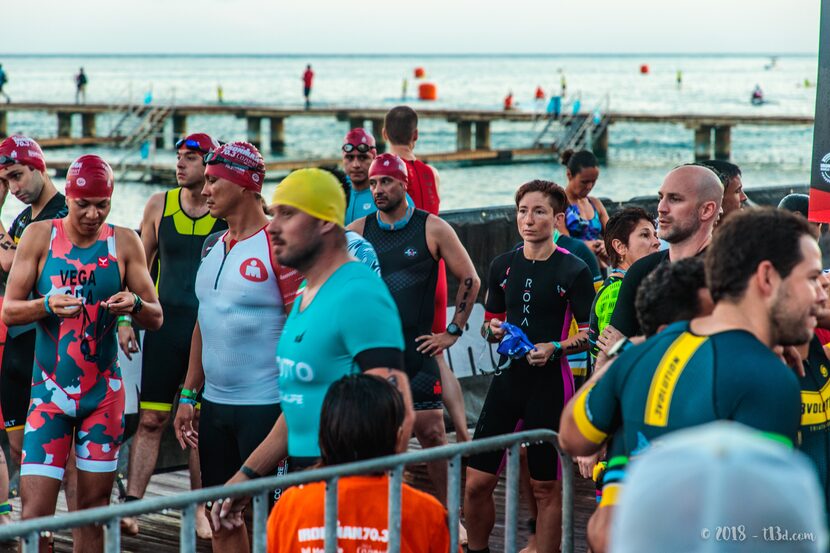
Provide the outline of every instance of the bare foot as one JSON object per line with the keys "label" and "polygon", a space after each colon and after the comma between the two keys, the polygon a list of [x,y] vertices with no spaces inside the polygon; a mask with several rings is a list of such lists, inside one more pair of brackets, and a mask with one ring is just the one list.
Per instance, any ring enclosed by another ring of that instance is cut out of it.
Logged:
{"label": "bare foot", "polygon": [[537,550],[536,545],[536,534],[531,534],[528,539],[528,542],[525,548],[518,553],[536,553]]}
{"label": "bare foot", "polygon": [[120,524],[122,534],[133,536],[137,535],[139,532],[139,526],[137,518],[131,517],[125,517],[121,519]]}
{"label": "bare foot", "polygon": [[212,530],[205,512],[205,507],[203,504],[197,506],[195,515],[196,531],[197,536],[199,539],[208,540],[212,539]]}

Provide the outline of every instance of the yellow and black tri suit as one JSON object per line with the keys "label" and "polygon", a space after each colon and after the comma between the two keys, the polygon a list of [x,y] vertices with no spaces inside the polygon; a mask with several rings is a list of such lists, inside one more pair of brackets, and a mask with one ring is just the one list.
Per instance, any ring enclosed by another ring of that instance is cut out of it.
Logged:
{"label": "yellow and black tri suit", "polygon": [[197,316],[198,304],[194,289],[195,279],[200,263],[203,243],[210,234],[227,229],[226,221],[216,219],[209,214],[194,219],[183,210],[180,202],[181,188],[176,188],[166,192],[163,214],[158,227],[158,272],[156,287],[164,314],[164,323],[158,331],[145,333],[143,348],[140,409],[171,411],[173,400],[187,371],[191,339]]}
{"label": "yellow and black tri suit", "polygon": [[827,508],[830,509],[830,451],[830,362],[818,337],[814,336],[810,343],[808,357],[804,360],[805,376],[800,378],[801,392],[801,424],[798,447],[814,461],[822,488]]}
{"label": "yellow and black tri suit", "polygon": [[603,505],[612,504],[617,490],[608,488],[609,484],[620,485],[628,458],[634,458],[648,448],[651,442],[670,432],[722,419],[736,421],[756,429],[771,438],[793,446],[796,441],[801,409],[798,382],[793,372],[767,347],[745,330],[731,330],[707,336],[695,335],[685,321],[672,324],[642,344],[627,349],[614,362],[603,377],[590,388],[581,390],[574,405],[573,416],[580,433],[590,441],[600,444],[613,435],[615,450],[609,461],[604,480]]}

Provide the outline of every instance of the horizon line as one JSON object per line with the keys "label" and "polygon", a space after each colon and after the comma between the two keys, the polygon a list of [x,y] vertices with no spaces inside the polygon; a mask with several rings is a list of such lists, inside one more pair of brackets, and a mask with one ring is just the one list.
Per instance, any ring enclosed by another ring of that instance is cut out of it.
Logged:
{"label": "horizon line", "polygon": [[510,57],[517,56],[540,57],[631,57],[640,56],[663,57],[688,56],[772,57],[789,56],[818,56],[818,52],[793,51],[789,52],[771,52],[767,51],[751,52],[602,52],[588,53],[584,52],[502,52],[497,53],[483,52],[454,52],[438,53],[416,52],[394,53],[360,52],[349,53],[335,52],[328,53],[292,52],[281,53],[251,52],[224,52],[202,53],[160,52],[132,52],[108,53],[78,52],[74,53],[58,52],[36,52],[32,53],[14,52],[0,52],[0,57],[52,57],[65,58],[86,56],[103,58],[114,57],[151,57],[155,56],[170,57],[335,57],[339,58],[359,56],[374,57],[449,57],[453,56],[466,57]]}

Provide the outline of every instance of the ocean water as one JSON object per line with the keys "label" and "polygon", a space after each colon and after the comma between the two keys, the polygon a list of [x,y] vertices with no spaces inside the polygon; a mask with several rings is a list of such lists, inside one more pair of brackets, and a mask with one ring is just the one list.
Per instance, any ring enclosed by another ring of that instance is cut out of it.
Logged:
{"label": "ocean water", "polygon": [[[549,92],[559,89],[562,74],[568,79],[568,102],[579,94],[584,110],[607,107],[615,111],[669,114],[673,113],[813,115],[816,89],[803,83],[816,79],[817,56],[780,56],[774,68],[768,69],[769,56],[658,56],[654,55],[550,56],[341,56],[0,56],[10,81],[4,89],[17,101],[74,101],[74,75],[82,65],[89,77],[87,102],[121,104],[140,102],[150,93],[154,103],[217,103],[216,86],[222,85],[225,103],[302,106],[301,73],[310,62],[316,74],[312,96],[315,105],[389,107],[401,103],[402,81],[408,78],[409,104],[417,109],[464,108],[499,109],[507,92],[512,90],[519,109],[534,111],[533,94],[537,85]],[[693,160],[693,133],[681,125],[620,123],[611,126],[608,164],[602,167],[595,194],[621,200],[637,195],[654,193],[668,169]],[[808,182],[812,142],[812,126],[771,127],[741,125],[732,129],[732,160],[742,167],[746,187]],[[442,209],[508,204],[518,184],[533,178],[544,178],[565,184],[564,168],[553,160],[501,165],[440,164]],[[286,120],[287,149],[280,157],[264,149],[266,160],[337,156],[347,124],[333,119],[296,117]],[[166,186],[118,182],[110,221],[137,227],[146,197]],[[455,148],[455,126],[440,120],[422,120],[417,152],[449,151]],[[493,148],[531,146],[541,124],[497,122],[491,126]],[[245,139],[245,121],[231,116],[188,118],[189,131],[203,130],[223,140]],[[55,115],[11,112],[8,117],[9,131],[40,137],[56,135]],[[110,148],[82,149],[48,150],[49,160],[68,160],[92,150],[115,163],[140,160],[138,152]],[[435,103],[413,100],[418,83],[411,74],[416,66],[425,68],[428,81],[437,84],[439,99]],[[759,107],[750,106],[749,97],[755,84],[762,85],[769,103]],[[11,197],[1,211],[6,223],[23,207]],[[114,116],[102,116],[97,121],[98,133],[106,134],[118,119]],[[174,164],[174,151],[153,151],[152,162]],[[683,85],[676,86],[676,71],[683,71]],[[640,64],[649,64],[650,74],[640,75]],[[274,185],[269,184],[264,191],[269,197]]]}

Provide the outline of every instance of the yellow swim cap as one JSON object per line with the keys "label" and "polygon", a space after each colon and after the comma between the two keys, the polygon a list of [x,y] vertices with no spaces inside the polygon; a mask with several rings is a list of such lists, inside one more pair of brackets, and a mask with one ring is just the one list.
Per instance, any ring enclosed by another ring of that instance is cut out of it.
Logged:
{"label": "yellow swim cap", "polygon": [[312,168],[293,171],[278,185],[272,197],[272,204],[292,206],[318,219],[334,223],[342,227],[345,227],[345,218],[346,200],[342,186],[333,174],[325,170]]}

